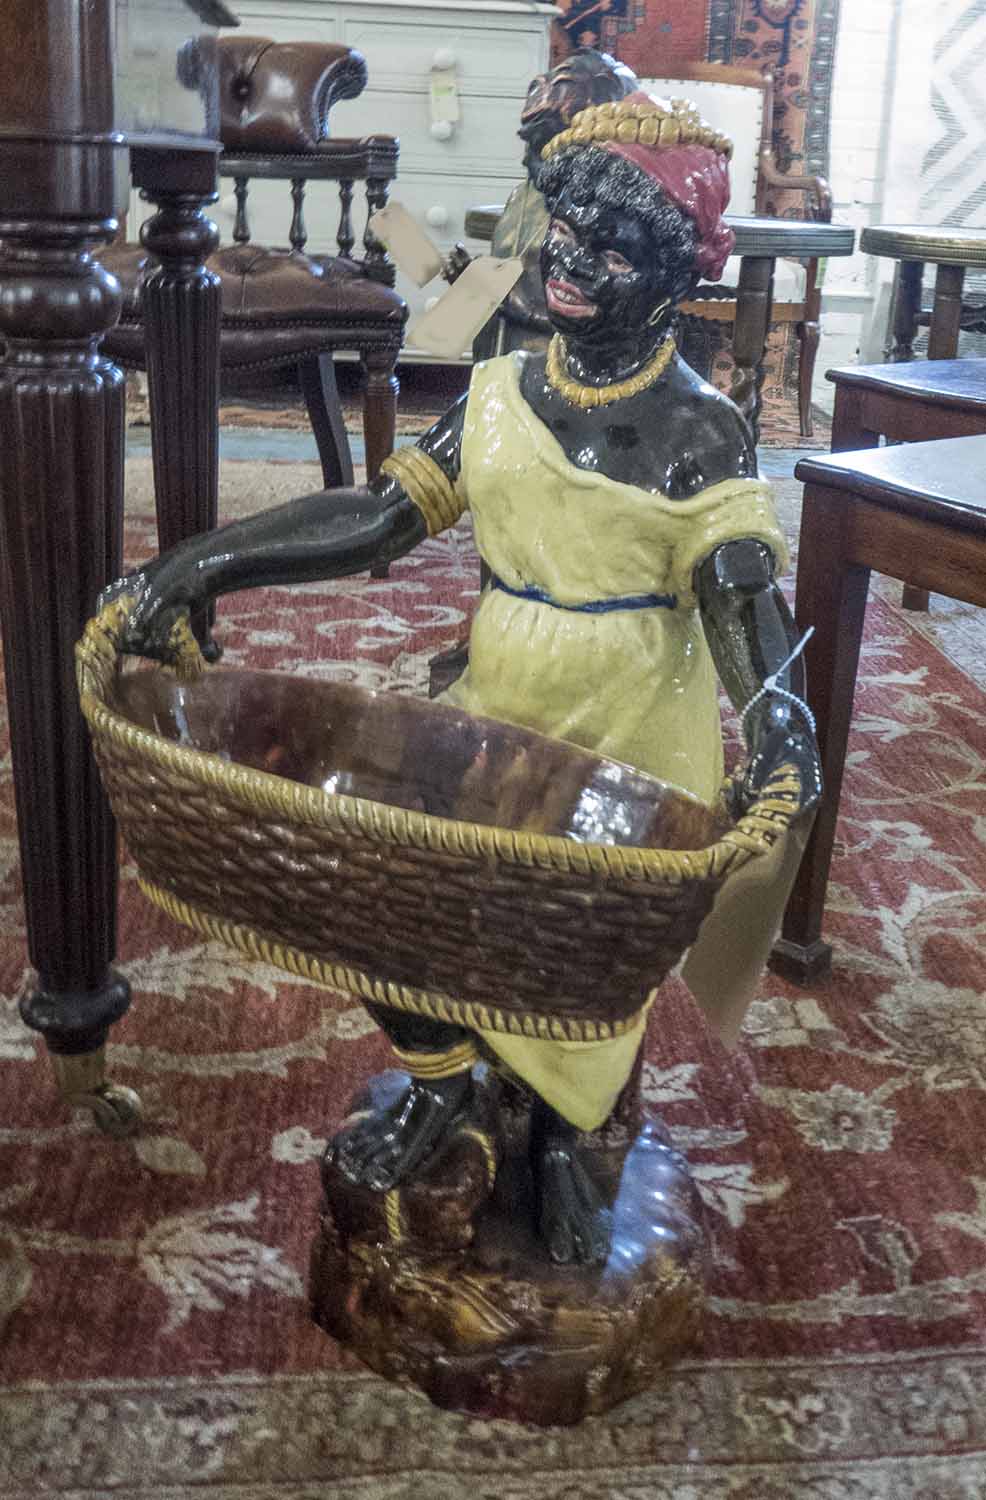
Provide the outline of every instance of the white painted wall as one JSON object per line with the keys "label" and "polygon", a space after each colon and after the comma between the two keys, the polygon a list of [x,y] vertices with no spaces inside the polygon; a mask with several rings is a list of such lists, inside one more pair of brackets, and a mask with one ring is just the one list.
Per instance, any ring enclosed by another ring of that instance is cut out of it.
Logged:
{"label": "white painted wall", "polygon": [[[831,117],[830,176],[834,199],[833,219],[859,230],[867,224],[917,222],[920,164],[935,129],[929,96],[936,7],[925,0],[842,0],[835,64]],[[882,359],[893,263],[856,252],[852,257],[829,260],[825,272],[821,342],[816,368],[814,400],[830,411],[833,387],[823,376],[831,366]]]}

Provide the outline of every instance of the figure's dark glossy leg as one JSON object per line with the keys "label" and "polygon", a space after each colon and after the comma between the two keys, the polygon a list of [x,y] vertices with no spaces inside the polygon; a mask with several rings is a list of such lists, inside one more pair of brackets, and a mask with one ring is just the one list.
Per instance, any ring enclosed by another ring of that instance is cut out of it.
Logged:
{"label": "figure's dark glossy leg", "polygon": [[[467,1103],[472,1091],[471,1071],[461,1071],[446,1079],[413,1079],[395,1102],[349,1121],[330,1143],[328,1157],[347,1179],[386,1192],[413,1174],[440,1142],[448,1128]],[[403,1050],[430,1053],[438,1057],[454,1048],[470,1035],[461,1028],[369,1005],[368,1010],[395,1045]]]}
{"label": "figure's dark glossy leg", "polygon": [[603,1264],[608,1256],[612,1226],[612,1214],[588,1170],[579,1145],[579,1132],[539,1098],[532,1107],[530,1155],[537,1197],[539,1233],[551,1258],[558,1263]]}

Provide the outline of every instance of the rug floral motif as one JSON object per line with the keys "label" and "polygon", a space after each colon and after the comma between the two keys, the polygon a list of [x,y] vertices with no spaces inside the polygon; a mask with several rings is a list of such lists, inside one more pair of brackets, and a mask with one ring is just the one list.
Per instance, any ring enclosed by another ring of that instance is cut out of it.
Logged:
{"label": "rug floral motif", "polygon": [[[986,1009],[981,963],[986,917],[986,694],[910,624],[879,590],[870,605],[827,921],[836,956],[832,979],[802,991],[766,975],[734,1054],[711,1042],[683,985],[670,980],[653,1012],[643,1090],[690,1158],[708,1212],[713,1264],[703,1350],[653,1391],[578,1429],[543,1432],[449,1415],[367,1373],[308,1322],[305,1267],[318,1209],[317,1158],[353,1092],[389,1059],[386,1045],[359,1005],[200,940],[146,905],[124,860],[120,958],[137,998],[109,1047],[113,1075],[140,1090],[147,1118],[140,1136],[114,1143],[59,1103],[42,1049],[16,1016],[24,953],[9,758],[0,767],[0,1496],[132,1500],[432,1500],[961,1500],[986,1497]],[[361,683],[386,692],[421,692],[432,652],[457,636],[476,596],[476,559],[467,527],[421,546],[385,579],[239,594],[221,606],[227,660]],[[152,522],[136,520],[127,539],[133,558],[153,551]]]}

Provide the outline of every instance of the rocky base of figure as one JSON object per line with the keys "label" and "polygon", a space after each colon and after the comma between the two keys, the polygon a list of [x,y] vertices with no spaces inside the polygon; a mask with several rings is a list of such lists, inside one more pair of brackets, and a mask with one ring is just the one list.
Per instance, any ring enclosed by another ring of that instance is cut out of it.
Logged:
{"label": "rocky base of figure", "polygon": [[[658,1122],[613,1123],[593,1139],[590,1167],[612,1210],[612,1242],[604,1266],[557,1266],[537,1237],[533,1182],[527,1159],[526,1109],[504,1107],[496,1082],[488,1077],[476,1086],[468,1117],[455,1124],[442,1148],[412,1182],[385,1194],[351,1184],[330,1161],[323,1162],[324,1209],[311,1260],[310,1295],[314,1320],[379,1374],[420,1388],[439,1406],[486,1418],[506,1418],[542,1425],[573,1424],[655,1384],[665,1366],[696,1346],[703,1304],[705,1239],[701,1203],[684,1161]],[[384,1103],[407,1086],[407,1074],[383,1074],[354,1105],[354,1112]]]}

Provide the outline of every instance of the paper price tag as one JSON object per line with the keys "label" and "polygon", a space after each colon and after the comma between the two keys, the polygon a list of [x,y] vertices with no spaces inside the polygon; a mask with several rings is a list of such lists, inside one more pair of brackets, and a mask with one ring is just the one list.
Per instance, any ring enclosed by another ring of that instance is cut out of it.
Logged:
{"label": "paper price tag", "polygon": [[433,68],[430,77],[430,107],[432,123],[444,122],[457,123],[460,118],[459,98],[455,68]]}
{"label": "paper price tag", "polygon": [[484,256],[474,260],[433,308],[417,317],[408,328],[407,344],[447,358],[456,358],[469,349],[477,333],[488,321],[523,272],[523,262],[516,258],[505,260]]}
{"label": "paper price tag", "polygon": [[442,258],[436,246],[400,202],[392,201],[371,216],[369,223],[371,230],[384,245],[401,271],[419,286],[423,286],[442,271]]}

